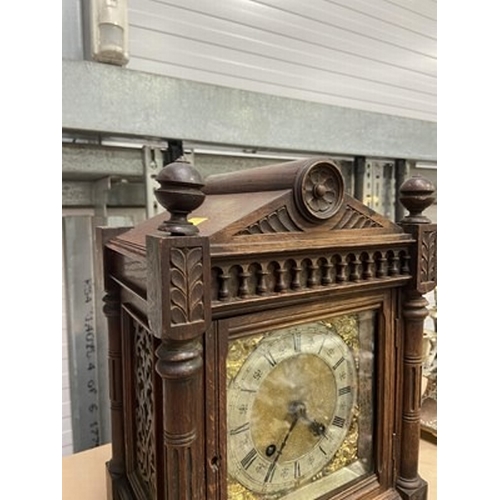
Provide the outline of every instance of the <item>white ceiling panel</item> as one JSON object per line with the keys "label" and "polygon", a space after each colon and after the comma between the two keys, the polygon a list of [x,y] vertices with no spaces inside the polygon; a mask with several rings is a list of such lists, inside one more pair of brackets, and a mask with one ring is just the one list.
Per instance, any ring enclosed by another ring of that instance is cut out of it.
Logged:
{"label": "white ceiling panel", "polygon": [[222,0],[216,1],[198,0],[170,1],[148,0],[129,0],[130,46],[131,59],[128,68],[169,76],[242,89],[436,122],[436,23],[431,2],[384,0],[373,2],[366,0],[312,0],[308,3],[297,0]]}

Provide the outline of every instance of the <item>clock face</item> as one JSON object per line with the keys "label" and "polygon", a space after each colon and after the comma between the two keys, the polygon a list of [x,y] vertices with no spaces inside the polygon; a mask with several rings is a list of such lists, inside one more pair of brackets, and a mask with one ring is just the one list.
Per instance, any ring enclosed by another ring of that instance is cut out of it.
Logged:
{"label": "clock face", "polygon": [[[353,420],[359,412],[359,319],[352,315],[324,321],[298,325],[235,341],[231,346],[228,361],[227,413],[229,481],[233,492],[245,490],[249,494],[243,498],[284,498],[308,484],[333,473],[332,464],[352,429]],[[349,335],[343,337],[338,333],[340,324],[345,334],[347,323]],[[352,446],[352,438],[349,442],[357,459],[357,445]],[[354,431],[359,435],[358,425]]]}

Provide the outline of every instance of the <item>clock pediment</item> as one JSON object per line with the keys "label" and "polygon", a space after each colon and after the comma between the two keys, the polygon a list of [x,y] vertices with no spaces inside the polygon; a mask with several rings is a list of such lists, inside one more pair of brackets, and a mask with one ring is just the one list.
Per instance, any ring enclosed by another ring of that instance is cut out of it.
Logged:
{"label": "clock pediment", "polygon": [[[209,238],[212,255],[257,252],[263,250],[270,252],[288,248],[335,247],[359,246],[360,241],[375,243],[405,242],[411,238],[399,226],[344,192],[344,181],[339,167],[330,158],[312,158],[303,160],[210,176],[205,179],[205,185],[201,188],[205,197],[203,203],[189,214],[188,221],[195,226],[200,235]],[[139,254],[144,254],[146,235],[158,232],[169,218],[169,214],[164,212],[120,235],[117,239],[121,244]]]}
{"label": "clock pediment", "polygon": [[311,240],[328,246],[357,244],[361,229],[373,239],[379,236],[385,241],[391,235],[396,239],[409,239],[399,226],[344,192],[344,182],[338,166],[329,158],[314,158],[305,160],[207,177],[204,190],[207,195],[204,204],[192,214],[195,220],[204,221],[199,226],[200,232],[210,238],[215,250],[218,245],[223,245],[226,251],[231,246],[262,244],[269,245],[275,243],[279,246],[291,242],[297,246],[308,246]]}
{"label": "clock pediment", "polygon": [[[198,225],[201,234],[208,236],[215,251],[218,245],[224,245],[224,247],[260,244],[271,245],[273,242],[280,245],[286,241],[304,242],[307,247],[307,241],[311,238],[318,242],[322,240],[327,245],[358,243],[361,230],[371,235],[372,240],[378,237],[385,241],[391,236],[396,239],[408,239],[399,226],[361,203],[349,195],[345,195],[339,211],[331,218],[319,224],[314,224],[305,219],[298,210],[290,191],[268,193],[265,202],[256,206],[255,200],[257,193],[239,193],[209,196],[203,206],[192,214],[191,220]],[[225,206],[229,209],[231,219],[226,215],[214,215]],[[246,210],[240,209],[239,217],[233,208],[246,206]],[[247,201],[252,198],[251,204]],[[262,202],[262,196],[258,200]]]}

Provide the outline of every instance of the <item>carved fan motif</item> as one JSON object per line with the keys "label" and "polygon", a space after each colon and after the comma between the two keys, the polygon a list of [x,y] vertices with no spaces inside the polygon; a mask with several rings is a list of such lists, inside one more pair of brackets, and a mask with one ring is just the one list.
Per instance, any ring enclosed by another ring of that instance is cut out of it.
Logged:
{"label": "carved fan motif", "polygon": [[346,205],[345,213],[342,218],[333,229],[361,229],[369,227],[382,227],[382,225],[376,221],[370,218],[349,205]]}
{"label": "carved fan motif", "polygon": [[303,230],[293,222],[286,207],[282,207],[243,230],[237,233],[237,235],[262,234],[270,233],[291,232],[300,232]]}

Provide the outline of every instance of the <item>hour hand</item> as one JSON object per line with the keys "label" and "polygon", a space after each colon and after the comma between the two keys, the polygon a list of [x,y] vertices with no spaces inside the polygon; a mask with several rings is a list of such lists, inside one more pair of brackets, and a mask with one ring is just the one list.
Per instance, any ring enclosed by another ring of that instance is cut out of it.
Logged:
{"label": "hour hand", "polygon": [[307,414],[306,407],[304,403],[299,401],[292,401],[289,406],[289,413],[296,418],[300,419],[306,422],[310,431],[316,436],[324,435],[326,430],[325,425],[315,420],[310,419]]}
{"label": "hour hand", "polygon": [[315,436],[319,436],[324,435],[326,430],[325,425],[315,420],[309,420],[308,425],[309,429]]}

